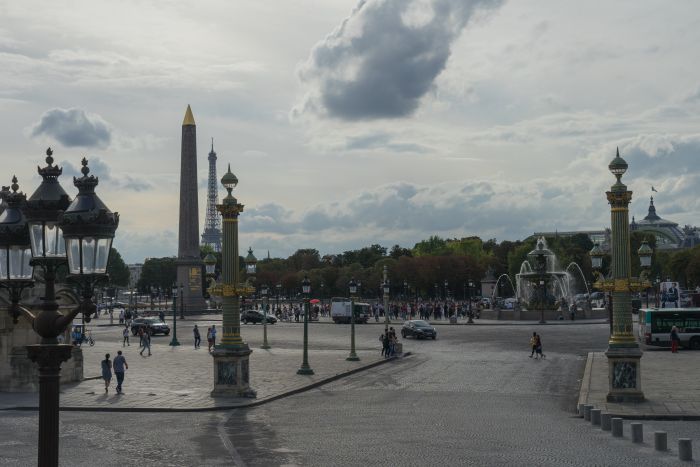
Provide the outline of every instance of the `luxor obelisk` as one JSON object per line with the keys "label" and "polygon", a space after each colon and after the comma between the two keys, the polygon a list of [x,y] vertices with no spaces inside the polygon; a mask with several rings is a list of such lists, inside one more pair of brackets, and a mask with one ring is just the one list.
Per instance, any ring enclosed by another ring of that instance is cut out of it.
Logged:
{"label": "luxor obelisk", "polygon": [[206,310],[207,306],[203,297],[202,263],[199,246],[198,196],[197,167],[196,126],[190,106],[188,105],[182,126],[181,154],[180,193],[178,250],[177,269],[177,285],[182,287],[182,298],[184,307],[187,312]]}

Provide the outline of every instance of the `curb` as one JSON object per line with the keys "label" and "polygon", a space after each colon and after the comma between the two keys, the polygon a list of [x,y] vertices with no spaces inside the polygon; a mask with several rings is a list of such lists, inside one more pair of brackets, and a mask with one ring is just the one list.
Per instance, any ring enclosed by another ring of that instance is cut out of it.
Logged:
{"label": "curb", "polygon": [[[630,414],[607,412],[613,417],[617,417],[628,420],[685,421],[700,421],[700,415],[682,414]],[[589,352],[587,358],[583,376],[581,380],[581,386],[579,392],[579,396],[576,407],[578,407],[582,404],[587,404],[590,386],[592,378],[592,368],[595,352]]]}
{"label": "curb", "polygon": [[[122,412],[126,413],[130,412],[145,413],[185,413],[206,412],[223,411],[237,409],[257,407],[269,403],[294,395],[305,392],[318,387],[343,378],[387,363],[396,360],[410,356],[412,352],[406,352],[400,357],[396,356],[381,360],[350,370],[346,372],[337,374],[303,386],[292,389],[285,392],[250,402],[212,407],[172,408],[109,407],[60,407],[59,411],[84,412]],[[38,407],[21,407],[2,408],[0,411],[38,411]],[[89,379],[100,379],[98,377]]]}

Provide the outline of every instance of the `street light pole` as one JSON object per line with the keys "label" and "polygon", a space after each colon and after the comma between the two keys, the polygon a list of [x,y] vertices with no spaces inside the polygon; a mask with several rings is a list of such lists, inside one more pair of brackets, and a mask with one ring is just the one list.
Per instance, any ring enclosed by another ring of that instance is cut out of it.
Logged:
{"label": "street light pole", "polygon": [[468,319],[467,324],[474,324],[473,317],[472,306],[472,302],[471,298],[473,285],[471,278],[468,283]]}
{"label": "street light pole", "polygon": [[388,269],[386,265],[383,268],[383,298],[385,317],[385,334],[388,333],[389,323],[389,304],[390,284],[388,278]]}
{"label": "street light pole", "polygon": [[185,318],[184,313],[184,288],[182,284],[179,285],[180,299],[180,319],[184,319]]}
{"label": "street light pole", "polygon": [[271,347],[268,342],[267,333],[267,323],[268,319],[267,314],[268,302],[269,304],[268,297],[268,285],[261,285],[261,292],[263,299],[264,316],[263,323],[263,343],[260,349],[270,349]]}
{"label": "street light pole", "polygon": [[297,370],[297,374],[302,375],[313,375],[314,372],[309,365],[308,360],[308,320],[310,301],[311,284],[307,276],[305,276],[302,282],[302,292],[305,297],[304,324],[303,331],[303,358],[301,367]]}
{"label": "street light pole", "polygon": [[[251,293],[253,289],[249,283],[240,283],[238,232],[238,219],[244,208],[232,194],[232,190],[237,186],[238,178],[231,172],[230,163],[227,172],[220,181],[229,194],[216,207],[222,216],[223,222],[222,266],[221,283],[213,288],[212,293],[222,297],[223,316],[222,321],[222,339],[215,347],[212,353],[214,369],[214,387],[211,397],[222,396],[255,397],[256,393],[249,385],[250,376],[249,357],[252,351],[242,338],[240,332],[240,297]],[[252,265],[248,272],[254,271],[256,265]]]}
{"label": "street light pole", "polygon": [[172,289],[172,297],[173,319],[173,335],[170,343],[168,344],[171,346],[179,346],[180,344],[177,338],[177,298],[179,291],[177,285],[173,284]]}
{"label": "street light pole", "polygon": [[349,284],[349,288],[351,303],[350,309],[351,317],[351,346],[350,353],[346,360],[351,361],[358,361],[361,359],[356,355],[355,344],[355,312],[354,301],[357,291],[357,284],[353,277]]}

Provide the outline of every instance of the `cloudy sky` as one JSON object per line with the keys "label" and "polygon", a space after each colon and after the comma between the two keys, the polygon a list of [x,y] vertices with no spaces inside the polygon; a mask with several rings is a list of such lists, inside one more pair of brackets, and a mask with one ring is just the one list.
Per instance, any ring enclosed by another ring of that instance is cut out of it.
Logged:
{"label": "cloudy sky", "polygon": [[[75,175],[84,155],[101,182],[97,193],[122,218],[115,244],[128,262],[176,254],[181,121],[188,103],[192,106],[199,138],[200,226],[204,223],[207,157],[212,136],[219,159],[219,178],[228,162],[240,181],[235,194],[246,207],[240,221],[242,249],[250,245],[261,255],[287,256],[299,248],[314,247],[326,254],[376,243],[409,247],[428,236],[519,239],[539,230],[600,229],[610,223],[604,191],[614,182],[606,167],[618,146],[631,167],[624,179],[635,193],[631,213],[645,216],[651,185],[655,185],[658,214],[682,224],[700,224],[700,67],[700,4],[694,1],[422,0],[148,1],[20,1],[0,0],[0,177],[6,186],[14,173],[30,194],[40,181],[36,171],[49,144],[66,175]],[[65,175],[61,182],[70,194],[76,192]]]}

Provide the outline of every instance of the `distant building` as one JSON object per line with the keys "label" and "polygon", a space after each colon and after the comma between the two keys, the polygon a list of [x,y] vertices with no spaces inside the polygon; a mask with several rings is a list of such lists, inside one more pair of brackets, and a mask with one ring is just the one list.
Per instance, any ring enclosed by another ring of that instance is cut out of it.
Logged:
{"label": "distant building", "polygon": [[[670,250],[690,248],[700,244],[700,228],[687,225],[681,228],[674,222],[661,218],[656,212],[653,197],[651,197],[647,215],[642,220],[636,221],[633,215],[630,227],[630,232],[652,233],[656,238],[656,248],[660,250]],[[535,232],[533,236],[555,237],[559,236],[567,237],[579,234],[587,234],[593,243],[597,243],[606,251],[610,249],[611,230],[607,228],[603,230],[596,230],[540,232]]]}
{"label": "distant building", "polygon": [[130,286],[135,287],[137,283],[140,278],[143,266],[140,262],[135,264],[131,264],[127,265],[130,275]]}

